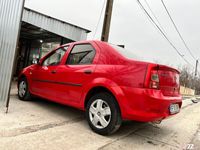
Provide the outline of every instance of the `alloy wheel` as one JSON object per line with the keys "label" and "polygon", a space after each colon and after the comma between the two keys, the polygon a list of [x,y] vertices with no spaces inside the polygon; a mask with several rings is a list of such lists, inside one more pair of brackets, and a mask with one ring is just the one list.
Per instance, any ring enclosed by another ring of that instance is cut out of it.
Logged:
{"label": "alloy wheel", "polygon": [[25,81],[21,81],[19,85],[19,95],[20,97],[24,97],[27,89],[26,90],[27,86]]}
{"label": "alloy wheel", "polygon": [[91,122],[96,128],[101,129],[106,128],[109,124],[111,120],[111,110],[109,106],[105,101],[101,99],[99,99],[95,100],[90,106],[89,111],[89,118]]}

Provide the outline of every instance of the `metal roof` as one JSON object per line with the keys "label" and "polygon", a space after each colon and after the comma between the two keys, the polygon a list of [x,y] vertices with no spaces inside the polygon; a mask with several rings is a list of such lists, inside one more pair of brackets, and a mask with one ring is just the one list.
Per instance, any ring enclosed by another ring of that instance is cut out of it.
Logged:
{"label": "metal roof", "polygon": [[22,22],[21,25],[20,35],[20,39],[36,40],[41,40],[46,41],[46,40],[58,38],[61,39],[61,36],[55,34],[46,30],[42,29],[41,28],[30,24],[25,22]]}
{"label": "metal roof", "polygon": [[33,25],[40,28],[48,31],[60,36],[64,37],[73,41],[87,40],[87,33],[92,32],[88,30],[83,28],[66,22],[52,17],[41,13],[30,9],[28,8],[24,8],[23,12],[22,21]]}

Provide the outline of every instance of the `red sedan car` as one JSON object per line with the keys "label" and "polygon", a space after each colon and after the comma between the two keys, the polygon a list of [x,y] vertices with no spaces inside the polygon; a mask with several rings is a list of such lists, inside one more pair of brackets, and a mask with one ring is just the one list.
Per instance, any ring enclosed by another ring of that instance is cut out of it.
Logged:
{"label": "red sedan car", "polygon": [[124,119],[148,122],[160,121],[179,112],[182,104],[182,98],[179,92],[180,87],[179,80],[179,72],[175,69],[167,66],[139,61],[137,60],[132,52],[111,44],[99,41],[84,41],[80,42],[76,42],[64,45],[52,51],[40,60],[38,64],[32,65],[24,69],[19,76],[18,87],[18,95],[20,100],[28,100],[34,95],[59,103],[72,106],[82,110],[85,110],[88,123],[92,130],[100,134],[105,135],[113,133],[120,127],[121,123]]}

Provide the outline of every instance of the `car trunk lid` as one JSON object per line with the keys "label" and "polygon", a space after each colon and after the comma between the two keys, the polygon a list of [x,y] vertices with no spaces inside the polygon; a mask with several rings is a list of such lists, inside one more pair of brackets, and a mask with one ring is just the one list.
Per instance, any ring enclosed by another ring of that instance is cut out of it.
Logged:
{"label": "car trunk lid", "polygon": [[179,74],[181,74],[177,70],[167,66],[161,65],[160,64],[158,68],[159,84],[159,89],[162,91],[163,95],[168,96],[177,96],[181,93],[178,91],[180,91]]}

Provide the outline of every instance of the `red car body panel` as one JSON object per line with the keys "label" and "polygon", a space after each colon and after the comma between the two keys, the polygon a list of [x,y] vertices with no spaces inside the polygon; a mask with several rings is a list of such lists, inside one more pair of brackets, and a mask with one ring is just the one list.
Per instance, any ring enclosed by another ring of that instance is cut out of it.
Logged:
{"label": "red car body panel", "polygon": [[[112,47],[106,43],[98,41],[85,41],[81,42],[77,42],[68,44],[60,47],[69,46],[59,65],[55,66],[50,66],[32,65],[24,69],[18,77],[26,76],[29,84],[29,89],[32,94],[41,97],[63,104],[72,106],[85,111],[85,104],[87,95],[92,88],[100,87],[104,88],[111,92],[116,99],[120,109],[122,118],[125,119],[141,121],[147,122],[161,120],[170,116],[172,116],[169,111],[170,104],[178,104],[181,108],[182,102],[182,98],[179,92],[179,86],[178,76],[179,72],[172,68],[166,66],[150,63],[128,59],[124,57]],[[96,52],[92,65],[66,65],[65,63],[74,45],[88,43],[92,45],[96,51]],[[160,80],[158,89],[149,88],[152,71],[155,67]],[[51,54],[51,52],[39,61],[41,62]],[[52,72],[56,70],[56,74]]]}

